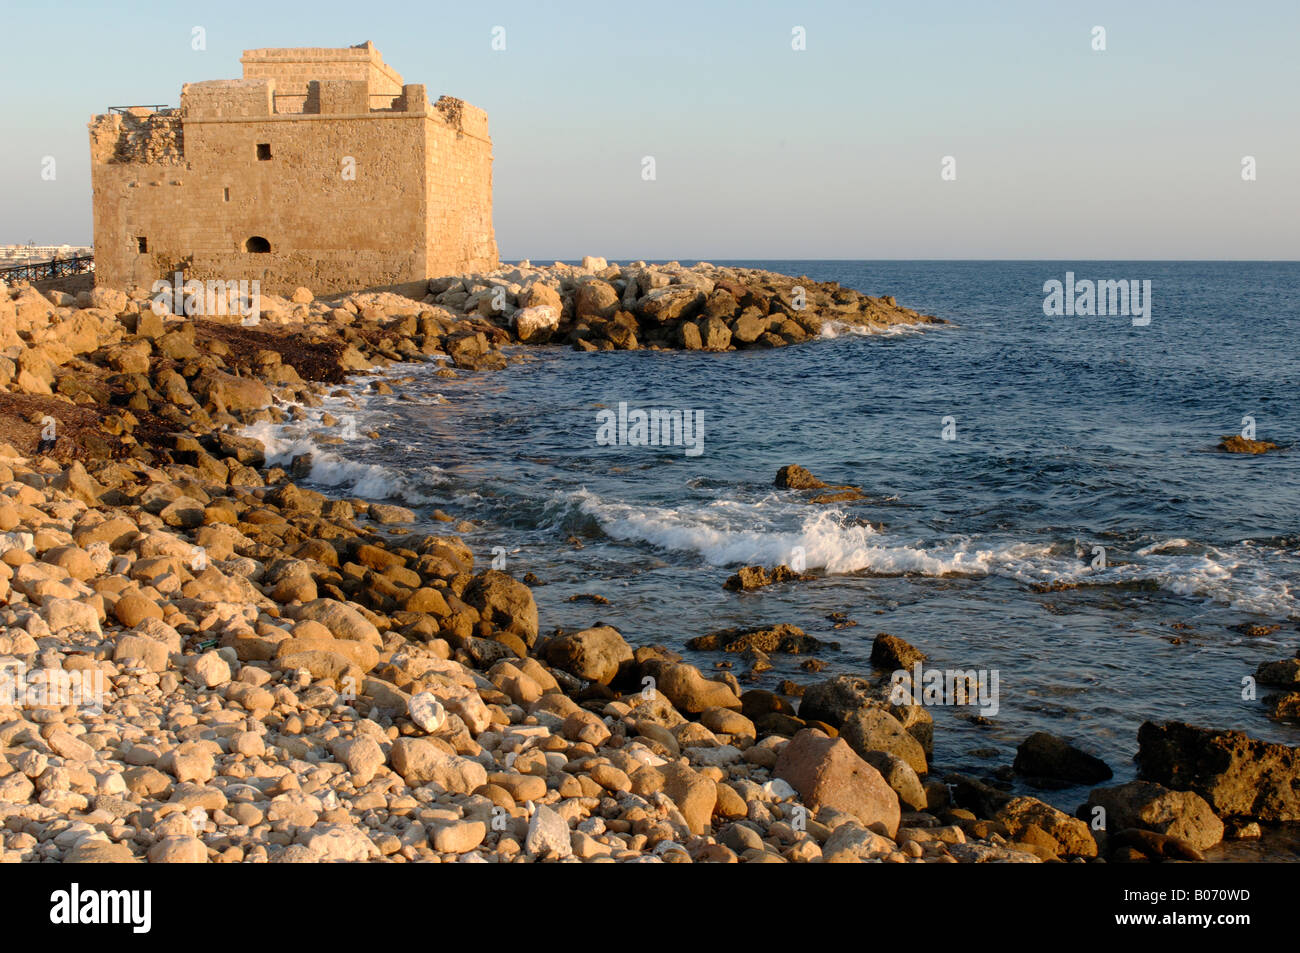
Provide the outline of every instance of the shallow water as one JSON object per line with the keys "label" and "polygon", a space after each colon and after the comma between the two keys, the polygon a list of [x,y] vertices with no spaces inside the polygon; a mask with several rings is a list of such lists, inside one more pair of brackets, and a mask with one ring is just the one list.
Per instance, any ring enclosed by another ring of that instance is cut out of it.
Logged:
{"label": "shallow water", "polygon": [[[682,648],[686,639],[724,626],[787,622],[841,644],[821,676],[798,669],[803,657],[779,658],[760,684],[771,688],[781,677],[807,683],[835,672],[866,672],[872,636],[886,630],[922,648],[935,668],[997,671],[1000,710],[983,725],[968,707],[936,708],[936,768],[986,773],[1011,761],[1016,745],[1035,729],[1061,734],[1108,761],[1120,781],[1132,777],[1137,727],[1145,719],[1179,719],[1297,745],[1300,728],[1269,720],[1263,702],[1242,698],[1242,681],[1263,661],[1291,656],[1300,644],[1300,464],[1296,388],[1300,373],[1300,265],[1271,263],[743,262],[843,284],[949,319],[955,325],[888,335],[836,334],[796,348],[731,353],[527,351],[508,371],[438,379],[429,365],[396,369],[413,377],[390,396],[365,395],[355,413],[358,430],[380,433],[330,450],[312,478],[368,496],[432,502],[482,525],[466,538],[484,566],[496,551],[512,574],[535,573],[543,629],[613,623],[630,641]],[[1152,280],[1151,325],[1135,328],[1128,317],[1046,317],[1042,284],[1069,271],[1079,278]],[[702,412],[703,449],[597,445],[598,411],[619,405]],[[814,506],[772,484],[777,468],[798,462],[829,483],[862,486],[866,501]],[[720,587],[740,564],[791,562],[800,551],[817,579],[737,595]],[[1284,451],[1254,458],[1213,452],[1219,436],[1239,431],[1245,415]],[[284,458],[309,447],[301,430],[264,431]],[[1070,811],[1085,792],[1068,790],[1038,794]],[[1269,635],[1249,636],[1232,627],[1246,623],[1281,626]],[[609,605],[567,601],[583,592],[603,595]],[[1086,582],[1081,587],[1041,593],[1033,585]],[[843,613],[857,625],[835,629],[830,613]],[[944,417],[954,418],[956,440],[943,440]],[[718,656],[693,657],[706,670]]]}

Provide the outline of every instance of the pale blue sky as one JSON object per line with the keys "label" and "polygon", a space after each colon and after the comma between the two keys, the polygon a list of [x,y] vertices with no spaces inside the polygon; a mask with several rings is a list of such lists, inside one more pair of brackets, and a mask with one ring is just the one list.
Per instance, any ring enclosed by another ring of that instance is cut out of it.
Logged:
{"label": "pale blue sky", "polygon": [[[91,227],[86,121],[110,105],[177,102],[182,82],[239,76],[242,49],[281,46],[345,46],[371,40],[407,81],[467,100],[488,110],[495,153],[495,222],[502,258],[857,258],[1300,258],[1300,2],[940,2],[522,2],[92,3],[4,0],[6,45],[0,68],[3,132],[0,154],[0,242],[87,242]],[[1258,181],[1243,183],[1239,169],[1246,154],[1258,160]],[[58,162],[55,182],[41,180],[41,161],[49,154]],[[1093,26],[1106,27],[1107,51],[1091,50]],[[955,156],[957,180],[940,181],[940,162]],[[790,49],[794,26],[806,28],[807,51]],[[641,180],[643,156],[655,157],[657,180]],[[206,51],[191,49],[192,27],[206,29]],[[505,27],[506,50],[491,48],[494,26]]]}

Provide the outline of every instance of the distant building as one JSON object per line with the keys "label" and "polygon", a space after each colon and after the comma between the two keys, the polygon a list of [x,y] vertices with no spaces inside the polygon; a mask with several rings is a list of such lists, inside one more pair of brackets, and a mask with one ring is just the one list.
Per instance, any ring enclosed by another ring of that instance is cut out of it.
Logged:
{"label": "distant building", "polygon": [[132,107],[93,117],[90,123],[96,283],[113,287],[145,286],[180,271],[199,280],[259,279],[263,293],[287,294],[304,285],[318,294],[388,287],[422,295],[428,277],[494,267],[499,263],[492,222],[492,154],[485,111],[448,96],[430,105],[424,85],[405,84],[369,42],[352,48],[254,49],[242,55],[243,78],[184,84],[179,109]]}
{"label": "distant building", "polygon": [[89,257],[93,252],[91,246],[74,246],[66,244],[60,245],[9,244],[0,246],[0,264],[21,264],[50,261],[56,259],[65,260],[77,257]]}

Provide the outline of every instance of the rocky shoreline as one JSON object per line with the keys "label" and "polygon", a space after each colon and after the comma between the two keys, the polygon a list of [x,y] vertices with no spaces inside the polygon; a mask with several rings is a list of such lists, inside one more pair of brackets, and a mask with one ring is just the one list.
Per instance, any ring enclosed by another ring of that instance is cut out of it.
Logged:
{"label": "rocky shoreline", "polygon": [[[242,428],[292,418],[348,386],[348,376],[411,361],[445,359],[445,375],[500,369],[518,354],[508,344],[565,344],[580,350],[666,348],[716,351],[795,345],[838,325],[867,331],[939,320],[835,286],[745,269],[611,264],[590,258],[582,266],[520,267],[432,281],[425,301],[372,292],[319,301],[302,288],[289,300],[263,299],[256,326],[235,316],[157,315],[145,291],[44,292],[0,287],[0,643],[11,697],[0,696],[0,814],[4,862],[600,861],[605,862],[1009,862],[1198,859],[1225,836],[1257,837],[1260,824],[1300,821],[1300,759],[1294,749],[1176,723],[1144,725],[1139,736],[1141,781],[1096,789],[1075,816],[979,779],[940,774],[931,763],[933,724],[925,705],[891,691],[891,673],[925,661],[919,649],[883,633],[875,638],[870,676],[843,675],[806,686],[798,697],[745,687],[727,670],[708,677],[667,645],[633,646],[594,616],[586,630],[546,632],[526,583],[481,565],[458,535],[415,531],[430,521],[455,530],[460,514],[418,514],[400,505],[328,496],[300,486],[311,460],[268,468],[263,446]],[[1060,738],[1030,737],[1015,767],[1024,776],[1099,783],[1110,774]],[[693,647],[760,659],[773,651],[817,654],[817,642],[789,625],[704,634]],[[1300,661],[1284,660],[1260,672],[1298,698]],[[794,572],[751,567],[736,575],[739,589],[796,579]],[[854,492],[826,486],[799,468],[784,469],[789,487]]]}

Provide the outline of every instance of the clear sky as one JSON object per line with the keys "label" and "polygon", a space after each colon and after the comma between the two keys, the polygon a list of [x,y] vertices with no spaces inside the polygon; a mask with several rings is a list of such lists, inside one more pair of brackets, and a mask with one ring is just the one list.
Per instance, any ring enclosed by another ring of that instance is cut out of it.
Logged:
{"label": "clear sky", "polygon": [[[0,242],[89,243],[91,230],[87,121],[111,105],[177,103],[182,82],[239,76],[243,48],[348,45],[370,40],[405,79],[487,109],[495,153],[495,225],[502,258],[856,258],[1300,258],[1300,2],[913,0],[909,2],[723,2],[347,2],[97,3],[3,0],[5,51],[0,60]],[[1243,156],[1256,158],[1257,180],[1242,181]],[[940,178],[944,156],[955,158],[956,179]],[[1093,50],[1093,27],[1105,27],[1106,50]],[[806,50],[792,50],[793,28],[805,28]],[[54,181],[40,176],[45,156],[56,158]],[[193,28],[203,27],[207,49],[192,49]],[[655,158],[655,180],[642,179],[645,156]],[[504,27],[505,50],[493,50],[494,27]]]}

